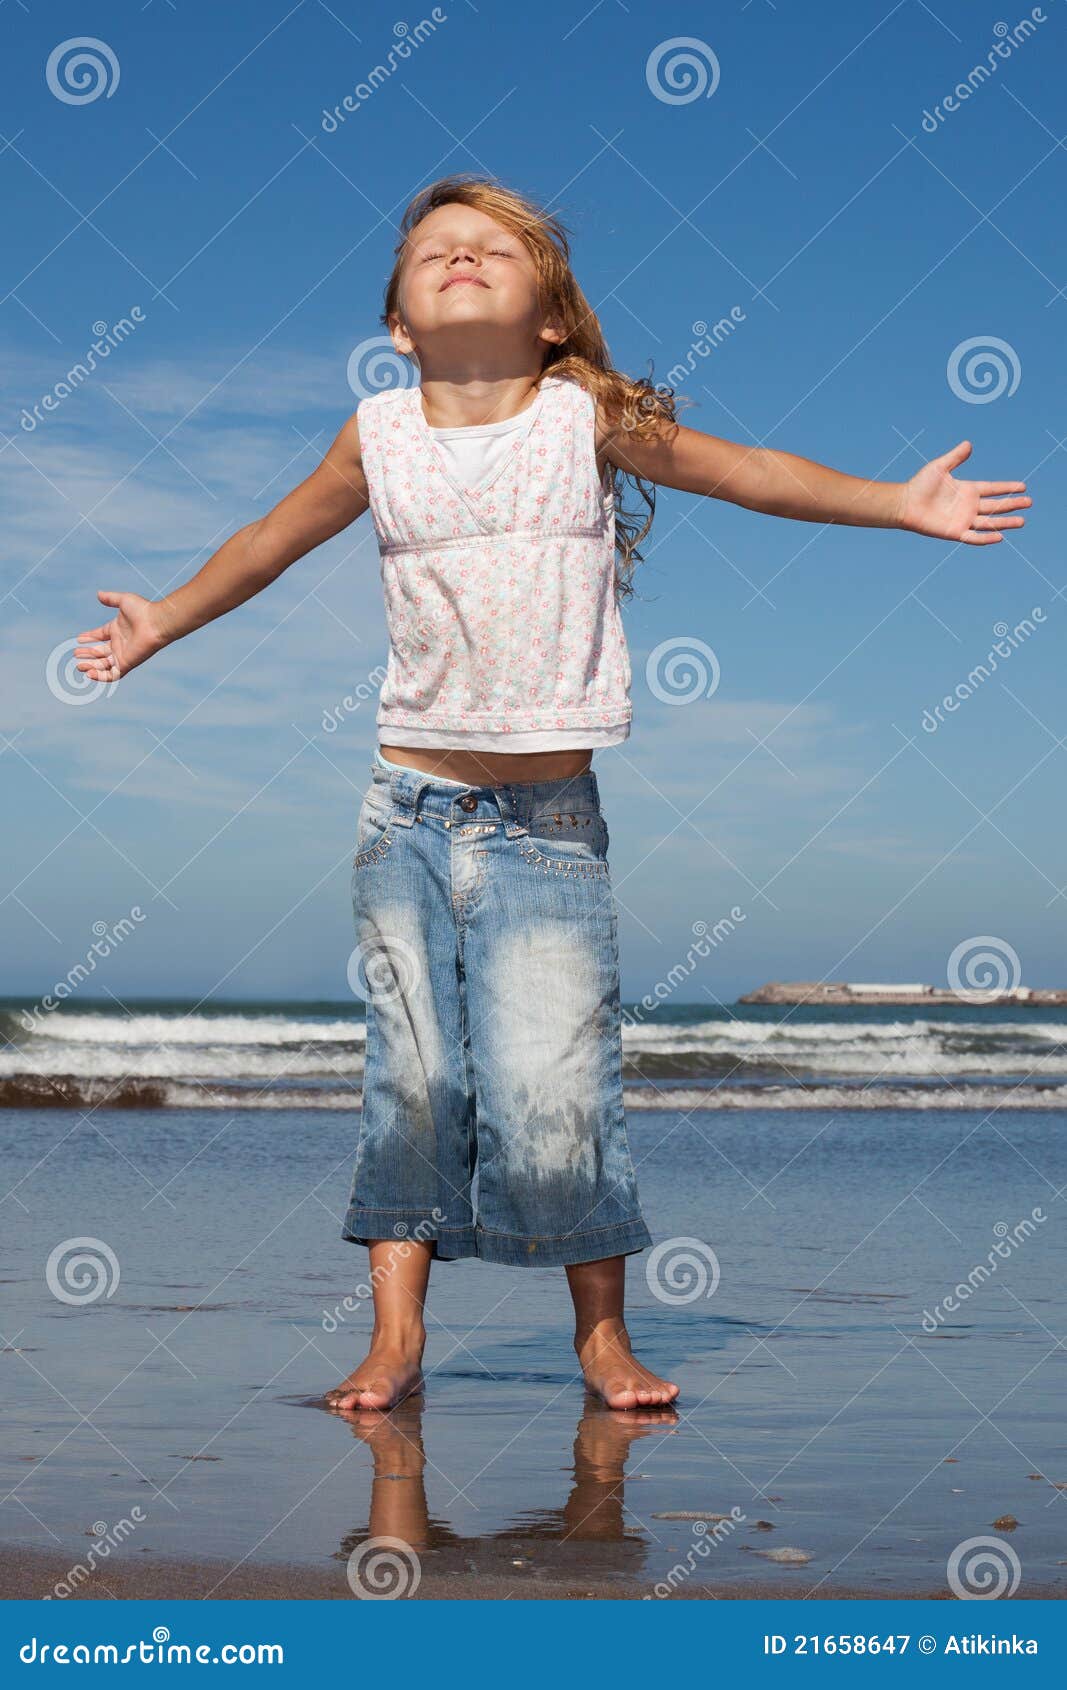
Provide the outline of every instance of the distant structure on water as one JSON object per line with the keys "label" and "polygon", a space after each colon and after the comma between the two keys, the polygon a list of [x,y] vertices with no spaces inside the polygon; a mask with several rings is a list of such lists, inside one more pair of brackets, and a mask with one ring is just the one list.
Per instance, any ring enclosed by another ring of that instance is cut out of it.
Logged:
{"label": "distant structure on water", "polygon": [[920,983],[905,984],[856,982],[818,981],[812,982],[771,982],[741,997],[738,1002],[745,1004],[781,1004],[852,1005],[867,1003],[910,1005],[968,1003],[1023,1003],[1031,1005],[1067,1005],[1067,990],[1032,988],[1019,986],[996,989],[951,990]]}

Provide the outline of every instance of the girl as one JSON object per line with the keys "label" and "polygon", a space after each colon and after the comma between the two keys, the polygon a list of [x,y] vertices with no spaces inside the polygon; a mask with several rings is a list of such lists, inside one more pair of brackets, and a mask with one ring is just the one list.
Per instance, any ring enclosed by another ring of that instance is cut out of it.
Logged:
{"label": "girl", "polygon": [[[398,352],[418,370],[418,384],[365,397],[312,475],[268,513],[232,535],[191,580],[156,603],[130,593],[99,592],[115,617],[78,637],[77,666],[94,680],[115,681],[161,649],[252,597],[290,565],[370,509],[379,544],[390,645],[377,716],[379,745],[358,819],[351,883],[356,930],[367,979],[367,1050],[357,1160],[344,1237],[369,1247],[376,1324],[368,1357],[326,1400],[338,1410],[386,1409],[419,1388],[430,1261],[476,1255],[502,1264],[565,1267],[575,1308],[577,1357],[588,1386],[613,1409],[666,1407],[679,1392],[633,1357],[623,1317],[624,1257],[649,1246],[627,1142],[622,1093],[617,927],[607,859],[608,838],[591,753],[630,734],[630,667],[619,612],[660,485],[797,520],[888,527],[984,546],[1024,523],[1025,483],[953,480],[972,447],[965,440],[902,483],[866,481],[783,451],[741,446],[678,424],[672,395],[612,369],[599,324],[570,270],[568,237],[557,218],[492,180],[451,176],[423,190],[406,210],[382,316]],[[649,509],[641,529],[621,511],[624,478],[631,477]]]}

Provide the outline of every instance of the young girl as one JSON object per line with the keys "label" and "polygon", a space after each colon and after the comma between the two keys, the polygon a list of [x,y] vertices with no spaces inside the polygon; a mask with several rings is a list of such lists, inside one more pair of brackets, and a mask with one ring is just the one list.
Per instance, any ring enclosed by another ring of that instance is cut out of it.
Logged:
{"label": "young girl", "polygon": [[[94,680],[116,680],[166,646],[242,603],[370,508],[379,543],[390,647],[377,717],[379,743],[359,817],[351,877],[356,929],[367,981],[367,1048],[357,1160],[344,1237],[369,1247],[376,1324],[368,1357],[326,1400],[339,1410],[386,1409],[419,1388],[430,1261],[473,1256],[516,1266],[564,1266],[575,1309],[577,1358],[589,1388],[614,1409],[666,1407],[679,1392],[633,1357],[624,1321],[624,1257],[649,1245],[628,1148],[622,1094],[617,926],[593,750],[622,742],[631,731],[630,669],[619,611],[660,485],[803,521],[887,527],[983,546],[1024,523],[1025,483],[953,480],[972,447],[965,440],[902,483],[866,481],[783,451],[746,447],[679,425],[671,394],[613,370],[597,319],[573,277],[562,224],[524,197],[489,180],[453,176],[424,189],[406,210],[382,319],[419,382],[364,398],[312,475],[267,514],[232,535],[191,580],[159,601],[101,590],[114,619],[79,636],[77,666]],[[631,477],[649,509],[641,529],[621,511],[624,478]]]}

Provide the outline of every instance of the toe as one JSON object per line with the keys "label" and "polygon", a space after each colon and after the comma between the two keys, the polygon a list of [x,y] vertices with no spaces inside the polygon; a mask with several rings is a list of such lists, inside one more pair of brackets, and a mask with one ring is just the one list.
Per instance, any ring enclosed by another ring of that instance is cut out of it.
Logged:
{"label": "toe", "polygon": [[609,1381],[607,1385],[607,1399],[611,1407],[619,1409],[631,1409],[638,1406],[638,1394],[633,1388],[626,1385],[624,1381]]}

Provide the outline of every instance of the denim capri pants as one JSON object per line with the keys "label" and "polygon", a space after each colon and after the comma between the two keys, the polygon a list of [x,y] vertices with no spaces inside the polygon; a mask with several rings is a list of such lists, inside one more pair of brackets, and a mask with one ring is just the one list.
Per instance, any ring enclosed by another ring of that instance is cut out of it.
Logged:
{"label": "denim capri pants", "polygon": [[432,1241],[439,1259],[473,1257],[522,1267],[574,1264],[640,1251],[652,1243],[640,1210],[623,1106],[617,920],[607,857],[608,834],[593,770],[562,779],[501,786],[464,785],[375,760],[359,814],[351,880],[357,946],[352,972],[366,1001],[366,1057],[356,1165],[342,1236],[355,1243],[400,1239]]}

